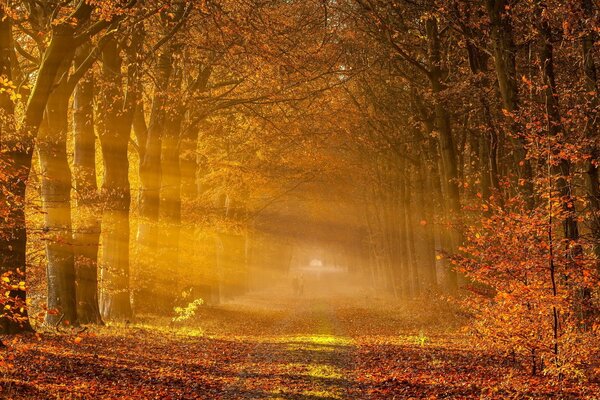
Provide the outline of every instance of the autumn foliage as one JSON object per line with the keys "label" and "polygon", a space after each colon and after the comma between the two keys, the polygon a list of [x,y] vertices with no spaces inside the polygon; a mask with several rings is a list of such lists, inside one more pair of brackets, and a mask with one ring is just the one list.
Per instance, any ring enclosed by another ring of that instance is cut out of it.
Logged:
{"label": "autumn foliage", "polygon": [[457,267],[472,283],[467,286],[469,296],[461,303],[475,318],[473,329],[474,334],[490,346],[499,348],[509,356],[517,357],[535,373],[539,371],[560,376],[568,376],[578,378],[597,373],[597,366],[593,361],[599,350],[595,338],[598,333],[598,299],[592,297],[597,290],[597,275],[596,261],[583,253],[580,243],[574,243],[562,238],[554,232],[560,231],[560,204],[552,202],[552,207],[541,207],[533,213],[499,210],[467,231],[467,244],[460,250],[466,254],[455,259]]}
{"label": "autumn foliage", "polygon": [[[352,279],[354,297],[369,303],[385,299],[407,314],[437,315],[445,331],[435,354],[446,354],[453,347],[476,352],[453,359],[456,374],[473,359],[507,363],[523,377],[530,373],[543,394],[557,385],[594,384],[600,373],[600,188],[599,8],[596,1],[528,0],[413,0],[256,0],[40,1],[10,0],[0,5],[0,334],[13,334],[31,330],[60,332],[110,324],[126,327],[141,321],[157,321],[174,329],[187,329],[202,314],[261,290],[273,290],[294,276],[298,283],[304,272],[316,274],[335,288],[341,271]],[[383,398],[403,385],[379,371],[351,389]],[[358,335],[367,349],[358,349],[358,364],[367,372],[374,362],[360,351],[382,352],[383,363],[398,366],[384,352],[400,353],[399,347]],[[495,385],[451,389],[456,397],[507,393]],[[423,386],[412,382],[406,394],[427,393],[436,384],[428,376]],[[421,350],[410,349],[407,363],[418,368]],[[424,347],[426,334],[416,335],[413,345]],[[385,318],[376,318],[377,329],[387,329]],[[368,304],[365,320],[377,312]],[[76,332],[75,345],[86,341]]]}

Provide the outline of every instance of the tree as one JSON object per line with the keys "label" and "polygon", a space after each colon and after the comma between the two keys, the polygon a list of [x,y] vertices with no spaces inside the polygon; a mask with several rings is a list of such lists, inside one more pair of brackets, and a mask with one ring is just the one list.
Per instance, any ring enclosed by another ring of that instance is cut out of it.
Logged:
{"label": "tree", "polygon": [[103,85],[99,102],[99,135],[104,163],[104,172],[101,193],[104,202],[102,220],[102,240],[101,277],[103,286],[100,298],[100,309],[102,317],[119,320],[125,320],[132,317],[129,286],[129,229],[129,216],[131,196],[128,172],[129,167],[128,146],[134,112],[139,94],[135,90],[138,77],[138,67],[135,62],[140,44],[139,37],[134,35],[128,51],[127,86],[125,91],[121,74],[123,59],[116,37],[112,36],[102,51],[102,69]]}
{"label": "tree", "polygon": [[[37,78],[18,126],[15,124],[14,130],[3,135],[0,147],[5,156],[6,161],[10,166],[10,175],[5,183],[5,190],[9,193],[14,202],[7,220],[12,227],[12,234],[9,240],[5,242],[6,248],[0,250],[3,255],[3,263],[1,269],[3,273],[11,272],[20,274],[24,274],[26,270],[26,251],[27,235],[25,223],[25,193],[31,165],[35,139],[42,121],[44,111],[61,67],[65,63],[69,64],[73,56],[73,50],[76,46],[81,34],[88,35],[96,32],[83,33],[91,16],[94,7],[81,0],[72,12],[59,19],[53,24],[51,40],[48,46],[44,51],[41,64],[38,70]],[[9,322],[4,322],[4,331],[10,333],[23,329],[29,329],[29,323],[21,324],[21,328]],[[11,295],[24,301],[25,297],[25,289],[18,289]],[[102,28],[105,24],[101,23],[95,26]],[[9,23],[5,29],[10,29]]]}
{"label": "tree", "polygon": [[[77,213],[75,220],[75,230],[73,236],[77,291],[77,315],[80,323],[102,323],[99,309],[98,296],[98,254],[100,234],[100,220],[98,216],[100,200],[96,176],[96,144],[94,110],[94,94],[95,84],[94,75],[90,70],[78,83],[74,94],[73,113],[74,158],[73,178],[76,200]],[[84,44],[76,57],[76,64],[81,65],[91,46]]]}

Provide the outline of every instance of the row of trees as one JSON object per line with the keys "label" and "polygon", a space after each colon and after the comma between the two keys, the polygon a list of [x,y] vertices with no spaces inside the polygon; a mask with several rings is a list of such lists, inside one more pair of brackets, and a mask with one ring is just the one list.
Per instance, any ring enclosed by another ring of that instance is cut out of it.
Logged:
{"label": "row of trees", "polygon": [[355,118],[349,127],[362,169],[362,206],[369,235],[372,280],[400,297],[408,298],[442,288],[450,293],[468,295],[462,303],[477,319],[477,333],[528,359],[534,374],[541,368],[558,374],[581,373],[590,354],[597,353],[600,223],[598,167],[598,55],[596,39],[600,15],[594,2],[488,0],[479,2],[454,0],[449,2],[356,0],[347,2],[342,11],[355,28],[357,48],[352,55],[353,67],[370,69],[344,88],[353,106],[348,118]]}
{"label": "row of trees", "polygon": [[98,2],[84,0],[71,2],[17,1],[1,4],[2,66],[2,162],[3,238],[0,250],[2,271],[7,290],[2,332],[9,333],[30,329],[25,305],[26,269],[42,242],[47,279],[45,324],[101,323],[103,319],[129,320],[134,312],[170,311],[178,294],[194,287],[203,296],[219,298],[224,290],[239,291],[244,284],[242,276],[252,249],[246,233],[253,215],[311,174],[310,168],[299,168],[302,162],[285,155],[308,143],[300,142],[301,128],[290,128],[285,136],[277,133],[283,123],[303,118],[290,113],[340,81],[336,71],[335,50],[329,42],[336,32],[325,30],[327,9],[320,2],[290,3],[249,2],[127,1]]}

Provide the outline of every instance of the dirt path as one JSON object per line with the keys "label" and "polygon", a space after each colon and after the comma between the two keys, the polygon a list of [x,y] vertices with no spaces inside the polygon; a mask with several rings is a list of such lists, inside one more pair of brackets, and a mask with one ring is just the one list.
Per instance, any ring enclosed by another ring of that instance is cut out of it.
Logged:
{"label": "dirt path", "polygon": [[[293,304],[285,318],[274,326],[272,332],[254,345],[247,364],[241,371],[233,387],[240,389],[249,387],[256,395],[258,390],[269,389],[269,398],[294,399],[340,399],[351,398],[351,391],[356,385],[354,378],[353,358],[356,346],[351,338],[344,336],[340,325],[336,318],[334,306],[328,301],[320,299],[299,301]],[[300,334],[293,332],[306,332]]]}
{"label": "dirt path", "polygon": [[285,399],[297,400],[450,398],[455,399],[538,398],[575,399],[598,398],[599,386],[551,382],[543,377],[532,377],[517,366],[496,355],[477,350],[468,338],[453,326],[445,324],[448,318],[441,310],[431,312],[419,305],[412,310],[373,299],[318,297],[299,299],[260,292],[216,308],[204,307],[194,320],[176,328],[161,328],[156,320],[140,320],[136,325],[95,328],[80,334],[48,332],[13,338],[2,338],[10,347],[0,351],[0,399]]}

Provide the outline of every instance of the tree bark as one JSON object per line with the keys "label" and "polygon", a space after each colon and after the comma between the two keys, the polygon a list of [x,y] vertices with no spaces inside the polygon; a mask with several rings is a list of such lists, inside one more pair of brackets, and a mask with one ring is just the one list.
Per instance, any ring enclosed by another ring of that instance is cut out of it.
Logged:
{"label": "tree bark", "polygon": [[[14,104],[8,92],[0,93],[0,146],[5,156],[0,161],[0,170],[7,177],[0,180],[0,203],[7,208],[1,213],[0,223],[2,227],[0,231],[0,275],[5,275],[14,283],[25,281],[26,263],[26,256],[25,203],[25,187],[28,176],[31,161],[27,162],[28,153],[26,149],[12,147],[19,144],[19,139],[16,133],[16,124],[14,112]],[[16,289],[11,288],[9,295],[6,299],[0,315],[0,333],[11,334],[31,330],[26,307],[26,292],[24,287],[18,284]],[[0,75],[10,81],[13,79],[10,58],[13,48],[12,27],[11,18],[7,17],[4,5],[0,5]],[[5,309],[6,305],[11,306],[11,312]]]}
{"label": "tree bark", "polygon": [[179,262],[180,260],[180,243],[181,215],[181,185],[182,181],[181,177],[180,154],[180,138],[182,122],[182,116],[179,110],[172,110],[167,116],[168,123],[165,132],[164,148],[162,161],[163,167],[163,178],[161,192],[161,213],[165,221],[166,230],[161,245],[165,260],[169,259],[168,265],[164,266],[169,268],[174,277],[184,278],[181,274]]}
{"label": "tree bark", "polygon": [[[102,195],[104,202],[101,239],[102,245],[101,273],[102,289],[100,300],[101,315],[105,318],[120,320],[132,318],[129,288],[129,240],[130,185],[128,175],[129,168],[128,151],[128,144],[136,101],[134,90],[127,92],[127,98],[123,92],[121,73],[122,58],[116,41],[113,37],[103,49],[102,57],[103,67],[104,88],[100,97],[100,126],[99,134],[104,163],[104,173],[102,187]],[[130,66],[128,70],[130,87],[134,88],[136,78],[134,68]]]}
{"label": "tree bark", "polygon": [[[561,118],[559,106],[559,96],[556,85],[554,66],[554,60],[551,28],[543,12],[540,12],[542,41],[540,56],[541,60],[542,75],[545,89],[544,94],[549,135],[553,137],[559,137],[559,140],[564,140],[565,131]],[[552,167],[554,174],[558,176],[556,183],[556,188],[561,198],[561,204],[564,212],[563,227],[565,238],[576,241],[579,237],[579,232],[574,199],[572,194],[571,177],[571,168],[570,161],[563,157],[559,157],[558,164]],[[540,6],[541,9],[546,6],[542,3]]]}
{"label": "tree bark", "polygon": [[160,54],[156,68],[157,81],[154,91],[146,141],[144,145],[143,157],[140,162],[140,192],[138,200],[140,219],[137,232],[138,256],[138,291],[135,297],[136,308],[148,306],[153,308],[163,302],[157,294],[160,287],[155,284],[162,279],[157,263],[159,258],[157,252],[158,247],[160,196],[162,173],[162,162],[161,158],[162,142],[165,133],[166,123],[167,92],[172,71],[172,53],[168,50]]}
{"label": "tree bark", "polygon": [[[511,114],[519,109],[519,94],[516,73],[516,48],[513,37],[513,31],[510,19],[507,13],[507,8],[510,4],[511,0],[486,0],[486,7],[491,23],[490,35],[492,43],[492,51],[498,84],[504,107]],[[515,137],[523,132],[523,127],[515,121],[511,122],[512,135],[510,138],[515,156],[515,161],[520,178],[523,179],[523,187],[527,203],[530,209],[535,205],[534,193],[533,174],[531,163],[526,157],[526,151],[522,138]]]}
{"label": "tree bark", "polygon": [[[416,184],[416,200],[415,204],[418,217],[416,232],[418,255],[418,260],[421,279],[420,284],[424,290],[434,290],[437,284],[435,256],[435,243],[433,227],[434,226],[433,215],[433,203],[431,198],[432,190],[428,184],[431,179],[429,171],[425,171],[425,162],[422,161],[417,169]],[[423,155],[420,159],[423,160]]]}
{"label": "tree bark", "polygon": [[[598,111],[598,107],[600,106],[597,70],[593,55],[596,41],[595,33],[590,27],[590,31],[583,37],[582,44],[583,70],[586,90],[591,94],[589,103],[586,129],[585,133],[589,143],[588,152],[589,156],[586,167],[586,175],[587,197],[591,213],[590,227],[593,241],[592,250],[597,260],[597,269],[600,273],[600,185],[599,168],[600,154],[599,135],[600,127]],[[584,15],[588,18],[593,18],[593,0],[582,0]]]}
{"label": "tree bark", "polygon": [[418,263],[416,251],[415,236],[415,219],[412,204],[414,189],[411,185],[411,181],[410,176],[406,176],[404,181],[405,187],[403,203],[404,219],[405,223],[404,228],[406,232],[407,252],[405,256],[407,264],[409,268],[409,273],[411,285],[411,294],[413,297],[419,295],[421,291],[422,279],[421,272]]}
{"label": "tree bark", "polygon": [[[41,174],[41,195],[44,213],[44,229],[46,233],[47,279],[48,284],[47,297],[47,308],[56,312],[46,314],[46,323],[52,327],[61,321],[72,324],[77,324],[77,310],[74,261],[72,235],[71,204],[71,172],[68,161],[67,148],[68,112],[70,91],[65,80],[57,86],[49,97],[46,109],[46,117],[47,123],[38,136],[38,151]],[[69,70],[73,54],[69,54],[66,61],[59,70],[58,78]]]}
{"label": "tree bark", "polygon": [[[462,241],[462,230],[460,226],[461,210],[459,184],[456,151],[452,131],[450,116],[439,95],[443,91],[440,46],[437,22],[433,17],[426,20],[427,35],[429,42],[429,63],[431,88],[438,97],[434,105],[435,125],[438,131],[439,146],[442,168],[442,174],[450,219],[453,225],[450,230],[450,235],[452,246],[452,253],[456,252]],[[450,268],[449,273],[449,290],[453,292],[458,289],[458,281],[456,272]]]}
{"label": "tree bark", "polygon": [[[100,201],[96,176],[96,152],[93,102],[94,98],[94,77],[90,71],[77,85],[74,96],[73,113],[74,159],[74,183],[78,213],[75,219],[76,228],[74,234],[74,249],[77,291],[77,310],[79,322],[83,324],[103,324],[99,310],[98,287],[98,270],[97,266],[100,235],[99,201]],[[87,51],[79,53],[76,57],[76,63],[81,64]],[[82,49],[89,50],[89,44]]]}

